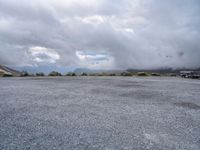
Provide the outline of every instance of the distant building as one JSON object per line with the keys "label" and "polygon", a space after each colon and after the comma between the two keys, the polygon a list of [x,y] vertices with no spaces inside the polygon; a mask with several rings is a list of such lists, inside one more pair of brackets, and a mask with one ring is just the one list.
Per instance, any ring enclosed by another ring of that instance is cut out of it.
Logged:
{"label": "distant building", "polygon": [[200,79],[200,71],[180,71],[180,76],[184,78],[189,78],[196,79]]}

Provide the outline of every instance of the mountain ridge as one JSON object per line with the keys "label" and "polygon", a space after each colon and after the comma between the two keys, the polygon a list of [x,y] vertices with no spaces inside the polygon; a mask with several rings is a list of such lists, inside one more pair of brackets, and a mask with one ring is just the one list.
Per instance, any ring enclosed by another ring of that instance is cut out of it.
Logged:
{"label": "mountain ridge", "polygon": [[18,71],[3,65],[0,65],[0,76],[20,76],[21,74],[22,73]]}

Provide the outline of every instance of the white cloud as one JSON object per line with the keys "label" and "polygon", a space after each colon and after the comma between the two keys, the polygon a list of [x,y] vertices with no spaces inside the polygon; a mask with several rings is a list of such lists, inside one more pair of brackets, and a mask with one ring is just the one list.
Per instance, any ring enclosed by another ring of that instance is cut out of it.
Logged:
{"label": "white cloud", "polygon": [[101,60],[99,61],[103,60],[107,60],[108,59],[108,55],[104,54],[102,54],[94,52],[90,52],[90,53],[82,51],[76,51],[76,55],[79,59],[83,61],[88,60]]}
{"label": "white cloud", "polygon": [[76,19],[81,21],[82,22],[86,24],[98,25],[103,23],[108,19],[104,16],[98,15],[90,15],[92,16],[82,17],[76,17]]}
{"label": "white cloud", "polygon": [[54,50],[43,47],[32,47],[30,48],[29,48],[28,52],[29,52],[34,62],[39,63],[55,63],[60,59],[60,55]]}
{"label": "white cloud", "polygon": [[81,61],[81,65],[82,67],[99,68],[99,69],[102,68],[112,68],[114,64],[114,59],[113,57],[109,55],[104,53],[92,52],[76,51],[76,55],[79,59]]}
{"label": "white cloud", "polygon": [[5,30],[4,31],[6,30],[10,28],[11,26],[11,22],[13,21],[9,20],[8,20],[4,18],[0,18],[0,30],[3,30],[1,31]]}
{"label": "white cloud", "polygon": [[130,28],[125,28],[124,30],[125,32],[134,33],[134,30]]}

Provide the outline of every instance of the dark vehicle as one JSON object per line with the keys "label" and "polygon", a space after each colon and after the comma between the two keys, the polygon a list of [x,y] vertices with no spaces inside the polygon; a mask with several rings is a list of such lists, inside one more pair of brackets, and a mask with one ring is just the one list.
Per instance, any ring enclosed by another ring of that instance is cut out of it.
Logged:
{"label": "dark vehicle", "polygon": [[200,79],[200,71],[180,71],[180,76],[184,78],[198,79]]}

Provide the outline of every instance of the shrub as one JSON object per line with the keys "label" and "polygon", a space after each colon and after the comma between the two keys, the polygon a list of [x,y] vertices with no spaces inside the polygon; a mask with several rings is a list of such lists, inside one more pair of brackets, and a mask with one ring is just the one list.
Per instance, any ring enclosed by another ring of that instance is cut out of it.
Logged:
{"label": "shrub", "polygon": [[41,72],[37,73],[36,72],[36,76],[45,76],[45,74]]}
{"label": "shrub", "polygon": [[152,76],[160,76],[160,74],[158,73],[151,73]]}
{"label": "shrub", "polygon": [[62,74],[58,72],[54,71],[51,72],[51,74],[50,72],[48,76],[62,76]]}
{"label": "shrub", "polygon": [[123,72],[119,75],[122,76],[131,76],[133,75],[129,72]]}
{"label": "shrub", "polygon": [[172,74],[169,74],[169,76],[174,77],[178,76],[174,73],[170,73]]}
{"label": "shrub", "polygon": [[87,73],[82,73],[81,76],[87,76]]}
{"label": "shrub", "polygon": [[74,73],[68,73],[64,76],[78,76]]}
{"label": "shrub", "polygon": [[11,77],[14,76],[10,73],[5,73],[4,72],[3,77]]}
{"label": "shrub", "polygon": [[4,72],[0,71],[0,76],[1,78],[4,74]]}
{"label": "shrub", "polygon": [[110,73],[109,76],[116,76],[116,74],[114,73]]}
{"label": "shrub", "polygon": [[67,73],[66,76],[72,76],[72,73]]}
{"label": "shrub", "polygon": [[108,74],[104,72],[100,74],[102,75],[100,76],[108,76]]}
{"label": "shrub", "polygon": [[149,75],[145,72],[138,72],[137,75],[140,76],[147,76]]}
{"label": "shrub", "polygon": [[33,77],[36,75],[32,74],[34,73],[30,74],[27,76]]}
{"label": "shrub", "polygon": [[94,73],[90,73],[92,74],[89,74],[89,76],[96,76],[98,75]]}
{"label": "shrub", "polygon": [[77,76],[76,73],[72,73],[72,76]]}
{"label": "shrub", "polygon": [[21,75],[19,76],[24,77],[30,76],[28,75],[30,74],[26,71],[22,71]]}

